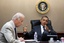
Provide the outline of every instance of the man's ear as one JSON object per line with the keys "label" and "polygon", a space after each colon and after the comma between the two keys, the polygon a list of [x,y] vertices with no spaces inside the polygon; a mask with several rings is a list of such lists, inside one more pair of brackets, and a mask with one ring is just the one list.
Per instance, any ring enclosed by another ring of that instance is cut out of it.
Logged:
{"label": "man's ear", "polygon": [[15,20],[15,22],[18,22],[19,21],[17,17]]}

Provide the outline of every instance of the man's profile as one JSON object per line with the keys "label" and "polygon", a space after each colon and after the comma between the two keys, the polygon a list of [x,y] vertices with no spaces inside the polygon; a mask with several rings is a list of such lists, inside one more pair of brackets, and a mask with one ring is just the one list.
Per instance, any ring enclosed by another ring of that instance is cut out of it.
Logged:
{"label": "man's profile", "polygon": [[0,34],[0,43],[21,43],[21,42],[25,40],[21,37],[22,38],[17,37],[16,28],[22,25],[25,17],[22,13],[16,13],[12,18],[12,19],[4,24],[1,29]]}

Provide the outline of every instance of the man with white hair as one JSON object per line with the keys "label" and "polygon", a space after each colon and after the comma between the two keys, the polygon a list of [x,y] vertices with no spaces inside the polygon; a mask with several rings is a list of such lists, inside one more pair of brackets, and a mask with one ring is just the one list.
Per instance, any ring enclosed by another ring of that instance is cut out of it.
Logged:
{"label": "man with white hair", "polygon": [[16,28],[23,24],[23,23],[25,16],[24,15],[20,13],[16,13],[12,18],[12,20],[8,21],[10,22],[5,23],[1,29],[0,34],[0,43],[19,43],[23,41],[25,40],[21,37],[22,38],[18,38],[16,32]]}

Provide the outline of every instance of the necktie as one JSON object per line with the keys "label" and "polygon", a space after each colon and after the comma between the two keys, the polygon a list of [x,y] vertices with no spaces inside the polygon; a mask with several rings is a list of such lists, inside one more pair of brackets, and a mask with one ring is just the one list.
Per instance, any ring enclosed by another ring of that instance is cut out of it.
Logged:
{"label": "necktie", "polygon": [[43,26],[44,31],[45,30],[45,26]]}
{"label": "necktie", "polygon": [[17,39],[17,37],[16,28],[14,28],[15,32],[15,39]]}

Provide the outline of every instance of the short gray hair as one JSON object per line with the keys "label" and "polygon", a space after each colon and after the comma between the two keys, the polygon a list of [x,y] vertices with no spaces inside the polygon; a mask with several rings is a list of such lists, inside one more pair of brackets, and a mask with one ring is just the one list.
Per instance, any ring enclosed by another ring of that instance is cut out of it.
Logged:
{"label": "short gray hair", "polygon": [[21,13],[19,12],[15,14],[12,18],[12,20],[19,19],[20,21],[20,17],[24,17],[22,18],[26,17]]}

